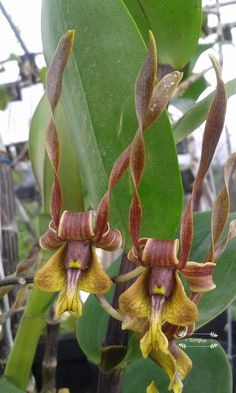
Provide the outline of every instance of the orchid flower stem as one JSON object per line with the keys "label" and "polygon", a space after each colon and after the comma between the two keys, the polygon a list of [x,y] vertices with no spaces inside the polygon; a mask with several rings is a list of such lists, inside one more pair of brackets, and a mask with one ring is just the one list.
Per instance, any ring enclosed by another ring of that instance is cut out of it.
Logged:
{"label": "orchid flower stem", "polygon": [[[40,291],[36,289],[33,289],[24,314],[18,329],[13,345],[12,349],[8,358],[4,374],[4,376],[15,384],[19,388],[25,391],[27,386],[35,353],[39,338],[45,325],[45,316],[48,308],[54,298],[54,294]],[[22,348],[24,348],[24,351],[22,355]]]}
{"label": "orchid flower stem", "polygon": [[135,269],[125,274],[119,275],[113,278],[112,281],[117,284],[126,282],[134,278],[135,278],[144,271],[145,271],[146,268],[142,266],[140,266]]}
{"label": "orchid flower stem", "polygon": [[123,317],[117,310],[113,308],[105,298],[103,295],[95,295],[96,299],[97,299],[101,306],[110,316],[119,321],[123,321]]}

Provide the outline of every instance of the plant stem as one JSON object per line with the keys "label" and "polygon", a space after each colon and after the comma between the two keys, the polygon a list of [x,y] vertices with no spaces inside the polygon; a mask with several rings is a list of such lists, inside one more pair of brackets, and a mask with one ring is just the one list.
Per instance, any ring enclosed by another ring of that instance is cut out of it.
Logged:
{"label": "plant stem", "polygon": [[54,298],[54,294],[50,293],[45,293],[34,288],[33,290],[17,332],[12,349],[9,356],[4,374],[7,379],[8,379],[18,387],[24,391],[26,390],[37,345],[43,328],[45,324],[45,316],[48,308]]}
{"label": "plant stem", "polygon": [[[101,370],[99,370],[99,375],[97,393],[120,393],[123,377],[123,370],[119,369],[113,369],[109,372],[104,372]],[[126,346],[128,342],[128,332],[121,329],[121,322],[116,319],[109,317],[106,333],[103,343],[103,348],[113,346]],[[118,306],[119,296],[131,285],[131,281],[127,282],[123,282],[116,285],[116,288],[113,296],[112,305],[115,309],[119,307]],[[120,268],[119,275],[127,273],[133,270],[134,265],[130,263],[127,258],[127,254],[124,252],[122,256]]]}
{"label": "plant stem", "polygon": [[102,373],[100,370],[99,375],[99,376],[97,392],[100,393],[118,393],[120,392],[123,378],[123,370],[119,369],[121,370],[112,370],[111,372],[107,373]]}
{"label": "plant stem", "polygon": [[59,332],[59,324],[60,326],[59,320],[55,320],[53,317],[53,311],[51,310],[49,318],[47,319],[46,334],[45,345],[45,349],[42,367],[42,382],[43,380],[42,386],[41,393],[56,393],[56,378],[57,356],[57,344]]}

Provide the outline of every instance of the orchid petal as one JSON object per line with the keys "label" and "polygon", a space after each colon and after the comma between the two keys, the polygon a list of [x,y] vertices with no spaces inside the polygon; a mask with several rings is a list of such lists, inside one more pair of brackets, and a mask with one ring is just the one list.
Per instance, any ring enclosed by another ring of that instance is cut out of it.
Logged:
{"label": "orchid petal", "polygon": [[[212,212],[211,229],[211,235],[212,237],[211,242],[211,246],[207,256],[207,260],[214,261],[216,257],[219,257],[223,251],[226,245],[228,240],[228,235],[225,239],[220,247],[216,252],[217,245],[216,244],[220,237],[224,229],[226,223],[230,208],[229,185],[230,180],[232,176],[236,169],[236,153],[233,153],[229,158],[226,163],[224,167],[224,185],[220,190],[215,201]],[[232,233],[233,228],[231,225],[230,232]]]}
{"label": "orchid petal", "polygon": [[192,194],[186,207],[181,221],[180,234],[180,261],[179,268],[183,268],[187,261],[192,243],[193,230],[192,215],[192,208],[194,200],[198,192],[204,178],[208,170],[215,152],[221,133],[222,133],[226,110],[226,106],[227,100],[225,88],[221,75],[220,67],[216,59],[212,56],[210,56],[216,74],[217,84],[216,92],[210,107],[205,126],[202,144],[202,149],[199,167],[193,186]]}
{"label": "orchid petal", "polygon": [[218,259],[222,254],[223,253],[228,242],[229,241],[236,236],[236,219],[235,219],[230,222],[230,223],[228,231],[225,237],[219,245],[218,243],[215,249],[215,259]]}
{"label": "orchid petal", "polygon": [[149,271],[147,270],[142,273],[132,285],[124,292],[120,295],[119,300],[119,308],[122,313],[134,318],[142,318],[150,316],[151,310],[151,303],[150,298],[148,292],[148,281]]}
{"label": "orchid petal", "polygon": [[149,385],[146,390],[146,393],[158,393],[158,391],[155,385],[155,383],[153,380],[150,385],[149,383]]}
{"label": "orchid petal", "polygon": [[102,268],[100,263],[97,257],[94,247],[92,247],[91,254],[91,260],[87,269],[83,271],[80,277],[79,282],[79,289],[92,294],[100,294],[108,291],[111,287],[112,283],[109,277]]}
{"label": "orchid petal", "polygon": [[105,250],[110,251],[114,251],[122,247],[122,236],[120,231],[116,229],[111,228],[109,224],[107,224],[107,231],[103,233],[102,237],[100,239],[96,244],[96,246]]}
{"label": "orchid petal", "polygon": [[142,352],[143,357],[146,358],[152,351],[156,352],[157,351],[162,351],[166,353],[168,352],[168,339],[162,331],[162,313],[163,303],[165,302],[165,298],[162,296],[152,296],[152,313],[150,321],[150,325],[148,330],[145,334],[140,341],[140,348]]}
{"label": "orchid petal", "polygon": [[181,349],[177,347],[176,349],[177,353],[176,359],[170,352],[166,353],[160,351],[151,353],[150,356],[166,373],[169,377],[170,381],[169,390],[173,390],[176,393],[181,393],[183,388],[182,380],[185,378],[190,371],[192,367],[192,363],[190,359]]}
{"label": "orchid petal", "polygon": [[62,205],[62,193],[58,174],[60,150],[58,134],[54,117],[54,112],[61,94],[62,84],[62,76],[72,48],[74,39],[74,31],[70,30],[65,33],[60,40],[48,71],[46,82],[46,90],[51,112],[51,118],[47,129],[46,142],[47,153],[53,169],[53,181],[50,198],[50,208],[53,225],[58,228],[60,212]]}
{"label": "orchid petal", "polygon": [[181,281],[178,276],[177,271],[175,274],[176,281],[175,279],[175,285],[172,292],[171,296],[166,300],[163,309],[163,319],[167,321],[172,324],[180,326],[184,326],[193,324],[196,320],[198,315],[196,306],[186,295]]}
{"label": "orchid petal", "polygon": [[55,316],[58,317],[63,313],[66,311],[72,311],[76,313],[79,317],[82,313],[82,306],[81,302],[78,297],[79,291],[77,290],[73,292],[67,289],[63,289],[60,293],[56,302],[55,309]]}
{"label": "orchid petal", "polygon": [[148,318],[130,318],[130,317],[126,315],[123,320],[122,325],[122,330],[131,330],[138,334],[136,338],[140,338],[139,336],[141,333],[141,337],[142,337],[147,330],[149,325],[149,323]]}
{"label": "orchid petal", "polygon": [[142,129],[139,127],[132,142],[130,156],[130,167],[133,186],[133,196],[130,207],[129,212],[129,231],[131,240],[136,254],[141,260],[141,253],[139,247],[139,232],[141,223],[142,215],[142,207],[141,202],[138,191],[138,186],[142,176],[144,170],[145,158],[145,152],[143,136]]}
{"label": "orchid petal", "polygon": [[178,373],[181,379],[183,380],[188,375],[192,368],[192,362],[191,360],[186,353],[177,346],[176,351],[177,349],[177,357],[176,359],[177,363],[177,367]]}
{"label": "orchid petal", "polygon": [[60,290],[64,287],[65,283],[65,277],[66,273],[64,265],[64,258],[66,251],[66,244],[62,245],[46,263],[36,272],[34,279],[34,283],[36,287],[42,290],[51,292]]}
{"label": "orchid petal", "polygon": [[143,129],[149,127],[162,113],[165,109],[181,79],[183,74],[179,71],[175,71],[171,73],[164,76],[158,83],[154,88],[152,94],[148,109],[146,113]]}
{"label": "orchid petal", "polygon": [[45,250],[55,250],[59,248],[64,242],[63,240],[58,237],[56,230],[51,227],[51,223],[50,222],[49,227],[45,233],[40,237],[39,242],[41,248]]}
{"label": "orchid petal", "polygon": [[187,263],[184,268],[184,269],[181,270],[181,274],[184,276],[188,283],[191,291],[194,292],[200,293],[202,292],[206,292],[214,289],[215,285],[213,281],[212,274],[215,267],[215,263],[207,262],[203,264],[198,263],[194,262],[187,262]]}
{"label": "orchid petal", "polygon": [[140,130],[142,130],[145,117],[146,117],[146,113],[148,109],[154,86],[156,80],[157,64],[157,53],[155,40],[153,35],[151,31],[149,33],[149,49],[147,53],[146,57],[137,77],[135,88],[135,101],[136,113]]}

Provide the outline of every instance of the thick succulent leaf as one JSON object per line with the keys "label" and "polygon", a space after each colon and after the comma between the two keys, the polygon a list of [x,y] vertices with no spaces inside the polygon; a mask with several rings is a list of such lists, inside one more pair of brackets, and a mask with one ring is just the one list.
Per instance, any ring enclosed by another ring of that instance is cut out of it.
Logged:
{"label": "thick succulent leaf", "polygon": [[[66,2],[53,0],[43,2],[42,16],[43,26],[43,41],[47,61],[50,62],[53,53],[60,36],[68,29],[75,28],[76,32],[74,46],[71,57],[64,72],[64,83],[62,93],[62,105],[67,118],[69,134],[77,151],[82,175],[94,206],[97,207],[100,199],[106,191],[108,179],[114,161],[129,144],[134,136],[137,127],[133,94],[136,77],[145,56],[145,46],[135,24],[123,3],[119,0],[105,1],[98,0],[78,1],[70,0]],[[159,120],[148,130],[145,142],[147,157],[147,164],[140,186],[140,196],[143,204],[144,220],[142,224],[142,232],[146,236],[157,236],[161,238],[168,238],[172,236],[180,215],[182,200],[182,191],[173,140],[172,131],[167,117],[164,113]],[[127,219],[132,190],[128,177],[126,175],[115,188],[111,201],[111,215],[109,220],[113,226],[118,227],[123,233],[126,244],[128,237],[128,230]],[[163,220],[168,224],[163,226]]]}
{"label": "thick succulent leaf", "polygon": [[[215,270],[213,274],[213,280],[217,288],[207,293],[203,294],[199,304],[199,318],[197,324],[198,328],[214,318],[228,307],[228,306],[236,296],[235,286],[236,274],[236,239],[231,239],[224,252],[217,262]],[[190,257],[190,261],[202,262],[206,256],[211,242],[210,225],[211,227],[211,213],[196,213],[194,216],[194,234],[193,245]],[[228,222],[236,218],[236,214],[229,214],[229,218]]]}
{"label": "thick succulent leaf", "polygon": [[[221,346],[217,342],[210,340],[203,344],[208,346],[208,348],[201,348],[199,343],[193,343],[187,339],[180,342],[186,345],[186,349],[184,349],[193,362],[193,366],[192,370],[184,382],[183,393],[207,393],[210,391],[217,393],[231,393],[232,389],[232,378],[231,369],[225,353]],[[144,393],[148,385],[153,381],[155,381],[158,391],[165,393],[169,392],[168,388],[169,382],[167,377],[157,365],[149,359],[141,359],[133,363],[132,363],[126,368],[121,391],[123,393]],[[211,344],[219,345],[213,349],[209,348]]]}
{"label": "thick succulent leaf", "polygon": [[[34,173],[41,192],[43,205],[42,209],[45,213],[49,213],[49,206],[50,192],[53,178],[51,165],[47,157],[45,144],[46,134],[46,130],[50,117],[50,108],[45,95],[38,105],[32,119],[31,123],[29,141],[29,146],[31,161]],[[73,142],[69,133],[62,106],[59,104],[56,113],[56,119],[59,125],[58,130],[60,138],[61,150],[61,160],[59,170],[59,176],[62,188],[63,196],[63,209],[75,210],[83,210],[83,203],[78,158]]]}
{"label": "thick succulent leaf", "polygon": [[[206,119],[214,93],[214,91],[205,98],[197,103],[188,111],[175,123],[174,128],[174,134],[175,142],[178,143],[200,126]],[[226,83],[226,92],[228,97],[230,97],[236,93],[236,78]]]}
{"label": "thick succulent leaf", "polygon": [[123,0],[128,8],[137,24],[145,40],[147,40],[148,34],[148,29],[151,29],[154,34],[157,43],[159,63],[164,64],[168,64],[175,68],[181,69],[191,58],[196,49],[201,27],[201,0],[195,0],[190,1],[186,0],[180,0],[176,2],[169,0]]}
{"label": "thick succulent leaf", "polygon": [[24,391],[18,388],[14,385],[9,382],[6,378],[1,378],[0,381],[0,392],[5,393],[24,393]]}

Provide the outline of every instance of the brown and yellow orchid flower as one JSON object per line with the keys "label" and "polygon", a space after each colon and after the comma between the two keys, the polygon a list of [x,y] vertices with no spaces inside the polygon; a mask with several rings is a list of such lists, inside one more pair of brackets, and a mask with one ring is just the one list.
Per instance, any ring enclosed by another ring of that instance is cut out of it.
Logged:
{"label": "brown and yellow orchid flower", "polygon": [[81,316],[82,306],[79,297],[79,289],[94,294],[100,294],[109,290],[111,286],[111,280],[103,270],[96,254],[95,247],[99,247],[109,251],[118,249],[121,245],[121,235],[118,230],[114,230],[107,226],[107,230],[98,242],[94,242],[93,215],[92,211],[79,213],[64,211],[59,222],[58,235],[54,234],[55,242],[52,241],[53,233],[50,229],[41,237],[40,242],[42,248],[57,250],[45,265],[39,269],[35,276],[34,281],[35,285],[40,289],[47,291],[60,291],[56,304],[55,311],[57,317],[66,310],[75,312]]}
{"label": "brown and yellow orchid flower", "polygon": [[170,383],[168,389],[173,391],[175,393],[181,393],[183,388],[183,384],[182,382],[191,370],[192,366],[191,360],[185,353],[185,352],[178,347],[173,340],[169,342],[170,351],[166,354],[161,351],[151,353],[150,356],[154,362],[155,362],[163,369],[164,369],[170,380]]}
{"label": "brown and yellow orchid flower", "polygon": [[[231,221],[227,232],[222,241],[218,242],[225,226],[230,208],[229,193],[229,181],[236,169],[236,153],[233,153],[227,161],[224,168],[224,184],[218,194],[213,207],[212,218],[212,241],[206,258],[215,262],[202,263],[188,262],[183,265],[178,261],[177,254],[178,240],[166,241],[151,239],[140,239],[138,243],[142,258],[139,262],[134,247],[129,254],[129,259],[141,265],[144,270],[133,285],[120,296],[120,310],[127,316],[123,323],[123,328],[133,330],[140,341],[140,346],[144,356],[148,355],[166,372],[170,379],[169,389],[173,389],[174,393],[182,393],[182,381],[191,369],[191,361],[188,357],[175,343],[175,338],[182,338],[181,332],[192,334],[197,311],[196,305],[204,292],[214,289],[212,274],[216,261],[222,254],[228,241],[236,236],[236,220]],[[186,295],[179,276],[183,276],[192,292],[191,300]]]}
{"label": "brown and yellow orchid flower", "polygon": [[60,148],[58,134],[54,114],[59,99],[61,94],[63,71],[68,60],[73,43],[74,35],[74,31],[69,31],[61,38],[48,71],[46,85],[46,89],[48,100],[51,110],[51,117],[47,128],[46,137],[46,145],[48,156],[52,166],[53,172],[53,182],[51,190],[50,201],[51,222],[47,231],[40,239],[40,243],[42,248],[55,251],[54,255],[48,261],[36,274],[34,280],[35,285],[39,288],[46,291],[60,291],[56,304],[56,314],[57,316],[67,310],[76,312],[79,316],[81,313],[81,303],[78,296],[79,290],[83,290],[93,294],[100,294],[109,290],[111,283],[110,279],[107,274],[103,271],[96,255],[95,247],[99,247],[105,250],[115,250],[121,246],[121,233],[117,230],[113,230],[109,225],[107,221],[107,217],[100,217],[100,222],[101,228],[93,218],[93,212],[74,212],[64,211],[61,216],[62,202],[62,193],[58,173],[60,158]]}
{"label": "brown and yellow orchid flower", "polygon": [[[203,292],[214,289],[212,274],[215,264],[214,252],[210,254],[211,258],[204,263],[188,262],[189,255],[192,243],[193,231],[192,214],[193,204],[205,175],[208,170],[223,128],[226,109],[226,96],[219,66],[215,59],[211,58],[217,79],[217,89],[208,114],[204,132],[201,159],[190,199],[184,211],[181,222],[180,237],[180,255],[177,257],[178,240],[139,239],[139,233],[142,217],[142,206],[138,191],[138,187],[144,170],[145,156],[143,135],[151,104],[153,95],[151,87],[155,79],[155,51],[150,48],[149,52],[137,78],[135,89],[135,95],[136,111],[139,127],[130,148],[130,166],[133,185],[133,198],[130,206],[129,221],[130,235],[133,247],[128,256],[130,260],[141,266],[144,270],[130,287],[119,298],[119,309],[125,316],[123,327],[136,331],[140,342],[140,347],[144,357],[151,356],[166,371],[171,381],[170,388],[176,393],[182,392],[182,380],[191,368],[191,361],[175,346],[174,335],[168,335],[168,325],[177,331],[182,329],[191,330],[197,318],[198,313],[196,303],[186,295],[180,276],[185,278],[193,295],[193,299],[199,298]],[[223,228],[218,219],[217,236],[213,235],[212,241],[218,240]],[[140,268],[136,269],[140,274]],[[129,319],[127,324],[127,315]]]}
{"label": "brown and yellow orchid flower", "polygon": [[165,322],[184,328],[195,323],[198,314],[196,305],[189,298],[186,294],[182,283],[180,279],[179,274],[183,275],[189,284],[191,291],[200,293],[214,289],[215,287],[212,280],[212,274],[215,264],[210,262],[202,264],[191,262],[187,262],[184,268],[180,268],[177,256],[178,240],[173,240],[165,241],[153,239],[139,239],[141,257],[138,261],[133,248],[127,257],[132,261],[146,268],[137,279],[120,297],[119,302],[119,306],[122,313],[132,318],[148,318],[149,323],[148,328],[140,341],[140,346],[143,356],[146,357],[152,352],[156,352],[161,351],[168,354],[169,350],[169,343],[167,338],[163,331],[162,327]]}

